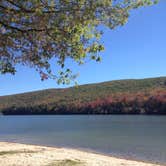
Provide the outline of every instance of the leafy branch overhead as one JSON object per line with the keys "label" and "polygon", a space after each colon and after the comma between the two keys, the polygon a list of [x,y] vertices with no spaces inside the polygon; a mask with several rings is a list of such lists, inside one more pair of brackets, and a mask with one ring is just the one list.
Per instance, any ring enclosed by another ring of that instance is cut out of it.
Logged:
{"label": "leafy branch overhead", "polygon": [[104,47],[100,42],[100,38],[103,33],[98,26],[105,26],[112,29],[125,24],[129,16],[129,10],[145,5],[150,5],[158,2],[154,0],[20,0],[1,0],[0,3],[0,74],[10,73],[14,74],[16,71],[16,65],[19,64],[29,66],[36,69],[40,74],[42,79],[46,79],[49,77],[57,79],[61,83],[67,83],[64,81],[71,78],[72,74],[69,68],[67,69],[58,76],[58,74],[52,72],[51,69],[50,60],[54,59],[58,65],[63,68],[69,66],[65,66],[66,59],[71,59],[80,64],[84,63],[86,58],[90,58],[97,61],[100,61],[100,57],[98,53],[104,49]]}

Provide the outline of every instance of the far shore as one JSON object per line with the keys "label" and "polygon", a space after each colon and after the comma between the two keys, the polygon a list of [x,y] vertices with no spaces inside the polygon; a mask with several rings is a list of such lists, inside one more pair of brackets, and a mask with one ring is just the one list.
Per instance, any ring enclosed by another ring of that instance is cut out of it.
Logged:
{"label": "far shore", "polygon": [[67,148],[41,146],[35,145],[30,145],[17,143],[5,142],[0,142],[0,165],[7,166],[162,166],[158,164],[147,163],[142,161],[137,161],[125,159],[118,158],[90,152],[79,150]]}

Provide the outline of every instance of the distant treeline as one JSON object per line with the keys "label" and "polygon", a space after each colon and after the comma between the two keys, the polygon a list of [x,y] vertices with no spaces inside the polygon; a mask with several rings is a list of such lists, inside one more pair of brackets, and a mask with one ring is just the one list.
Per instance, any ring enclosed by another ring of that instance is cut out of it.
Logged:
{"label": "distant treeline", "polygon": [[98,99],[94,101],[86,103],[86,104],[77,103],[66,105],[68,104],[60,105],[56,104],[48,105],[47,104],[22,107],[12,107],[6,108],[2,110],[2,113],[6,115],[18,115],[20,114],[24,115],[39,114],[166,114],[166,93],[164,92],[158,91],[156,95],[152,95],[148,97],[143,95],[139,94],[139,96],[120,96],[119,99],[115,99],[111,96],[104,99]]}
{"label": "distant treeline", "polygon": [[0,112],[5,115],[24,115],[59,114],[145,114],[149,115],[151,114],[166,115],[166,77],[161,77],[159,78],[148,79],[140,80],[129,80],[115,81],[97,84],[87,85],[81,86],[77,88],[59,89],[54,89],[41,91],[9,96],[0,97]]}

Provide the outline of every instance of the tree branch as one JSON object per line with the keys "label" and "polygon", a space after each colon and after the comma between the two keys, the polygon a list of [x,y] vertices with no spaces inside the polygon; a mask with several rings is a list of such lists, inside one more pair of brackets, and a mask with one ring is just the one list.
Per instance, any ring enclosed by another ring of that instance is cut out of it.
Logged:
{"label": "tree branch", "polygon": [[27,29],[23,29],[13,26],[10,25],[5,23],[0,20],[0,24],[9,29],[10,29],[22,32],[23,33],[31,32],[32,31],[41,32],[46,31],[51,29],[44,28],[46,29],[39,29],[33,28]]}

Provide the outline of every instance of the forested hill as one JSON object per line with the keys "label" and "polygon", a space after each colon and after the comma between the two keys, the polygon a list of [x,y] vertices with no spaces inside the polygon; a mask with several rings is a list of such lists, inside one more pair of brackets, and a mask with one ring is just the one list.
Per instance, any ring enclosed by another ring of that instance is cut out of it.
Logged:
{"label": "forested hill", "polygon": [[5,115],[10,114],[74,114],[166,114],[166,77],[161,77],[157,78],[153,78],[136,80],[133,79],[129,80],[121,80],[99,83],[95,84],[81,85],[81,86],[62,89],[51,89],[33,92],[14,95],[4,96],[0,96],[0,112]]}

